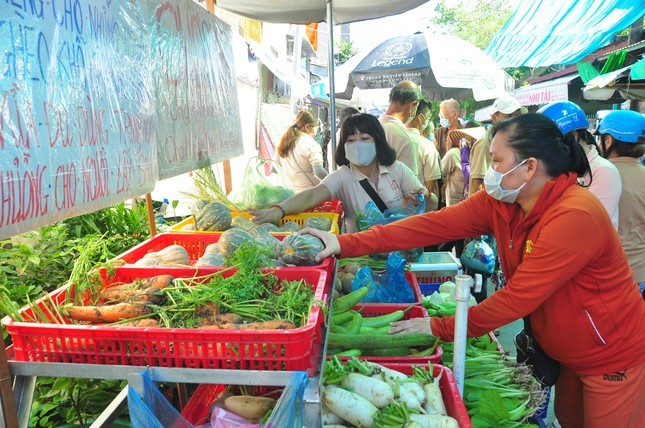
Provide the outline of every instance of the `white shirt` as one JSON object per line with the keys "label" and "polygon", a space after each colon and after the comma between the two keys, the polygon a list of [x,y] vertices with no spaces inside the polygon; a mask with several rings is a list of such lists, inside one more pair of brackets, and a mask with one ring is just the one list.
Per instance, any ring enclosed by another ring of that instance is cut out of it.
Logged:
{"label": "white shirt", "polygon": [[442,160],[442,169],[444,178],[446,206],[454,205],[460,202],[464,199],[464,189],[465,181],[462,170],[461,157],[461,152],[459,148],[454,147],[447,151]]}
{"label": "white shirt", "polygon": [[[587,156],[591,168],[592,176],[591,184],[588,188],[601,202],[607,211],[615,228],[618,229],[619,217],[619,203],[622,190],[621,178],[618,169],[608,160],[600,156],[595,147],[591,146]],[[587,175],[580,181],[587,186],[589,183],[589,176]]]}
{"label": "white shirt", "polygon": [[400,161],[410,168],[416,176],[418,173],[418,149],[416,146],[416,140],[412,138],[403,122],[397,118],[390,115],[381,115],[378,120],[382,124],[388,144],[396,151],[396,159]]}
{"label": "white shirt", "polygon": [[378,165],[380,173],[377,187],[368,177],[357,170],[347,166],[342,166],[328,175],[322,182],[329,190],[333,199],[339,199],[342,203],[345,213],[345,224],[346,232],[352,233],[357,231],[356,224],[356,214],[362,211],[367,203],[372,200],[358,181],[366,178],[384,202],[389,207],[402,207],[405,196],[425,189],[409,168],[399,161],[395,161],[391,166]]}
{"label": "white shirt", "polygon": [[322,148],[309,134],[299,132],[299,138],[293,151],[288,157],[282,158],[276,154],[276,163],[281,166],[284,172],[289,179],[293,189],[297,193],[315,186],[322,181],[313,173],[313,165],[323,165]]}

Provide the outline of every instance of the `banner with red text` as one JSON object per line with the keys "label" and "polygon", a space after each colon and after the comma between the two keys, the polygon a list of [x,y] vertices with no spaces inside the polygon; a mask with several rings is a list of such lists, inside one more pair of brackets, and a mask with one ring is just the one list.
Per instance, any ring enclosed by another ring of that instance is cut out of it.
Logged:
{"label": "banner with red text", "polygon": [[232,34],[229,26],[190,0],[173,0],[148,3],[150,16],[154,17],[151,34],[151,46],[153,59],[152,77],[155,93],[157,125],[156,134],[160,179],[165,179],[200,168],[205,163],[212,164],[243,154],[241,127],[232,46]]}

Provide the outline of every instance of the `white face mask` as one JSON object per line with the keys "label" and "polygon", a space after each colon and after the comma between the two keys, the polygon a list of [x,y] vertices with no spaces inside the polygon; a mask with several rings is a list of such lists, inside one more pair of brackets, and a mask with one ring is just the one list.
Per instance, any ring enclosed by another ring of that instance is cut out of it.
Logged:
{"label": "white face mask", "polygon": [[449,119],[445,118],[440,118],[439,120],[441,128],[442,127],[448,127],[450,123]]}
{"label": "white face mask", "polygon": [[374,141],[357,141],[359,142],[345,143],[345,153],[347,160],[356,165],[361,166],[366,166],[372,163],[372,162],[376,157],[376,149]]}
{"label": "white face mask", "polygon": [[527,182],[524,182],[518,189],[503,189],[501,186],[501,182],[504,177],[528,161],[526,159],[520,163],[506,173],[501,173],[494,170],[492,166],[490,167],[484,178],[484,183],[486,191],[490,196],[502,202],[505,202],[510,204],[515,202],[521,189],[525,186]]}

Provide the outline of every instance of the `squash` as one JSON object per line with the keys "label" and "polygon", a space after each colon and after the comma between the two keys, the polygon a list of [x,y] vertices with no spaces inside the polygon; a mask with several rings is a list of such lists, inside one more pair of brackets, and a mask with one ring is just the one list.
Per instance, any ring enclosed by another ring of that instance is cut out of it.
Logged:
{"label": "squash", "polygon": [[272,223],[263,223],[259,225],[261,227],[269,232],[279,232],[280,228],[276,225]]}
{"label": "squash", "polygon": [[196,230],[196,226],[194,222],[193,220],[193,222],[185,224],[181,229],[183,231],[192,231]]}
{"label": "squash", "polygon": [[223,231],[229,229],[231,225],[232,218],[230,210],[223,204],[218,202],[211,202],[200,210],[195,217],[195,221],[197,230],[210,231]]}
{"label": "squash", "polygon": [[220,252],[220,248],[218,244],[219,243],[211,243],[206,247],[203,255],[221,255]]}
{"label": "squash", "polygon": [[173,264],[188,265],[190,260],[187,250],[183,246],[174,244],[176,245],[170,245],[157,252],[149,252],[142,258],[157,261],[157,264],[162,265]]}
{"label": "squash", "polygon": [[148,267],[153,266],[157,266],[161,263],[158,260],[144,257],[138,260],[134,263],[135,266]]}
{"label": "squash", "polygon": [[203,199],[198,199],[191,205],[190,210],[191,214],[195,217],[200,213],[203,208],[212,202],[211,200]]}
{"label": "squash", "polygon": [[326,231],[330,231],[332,226],[330,218],[325,217],[308,217],[304,222],[302,228],[309,227],[320,230]]}
{"label": "squash", "polygon": [[219,239],[218,244],[220,251],[222,257],[227,257],[233,253],[243,243],[249,240],[252,240],[253,238],[249,233],[241,229],[237,228],[231,228],[226,231],[221,235]]}
{"label": "squash", "polygon": [[287,221],[279,227],[279,231],[281,232],[288,233],[300,231],[301,227],[297,222],[291,221]]}
{"label": "squash", "polygon": [[312,235],[305,235],[293,234],[286,237],[282,242],[279,248],[279,259],[284,263],[297,266],[304,265],[312,266],[320,263],[315,261],[315,256],[324,249],[324,244],[320,239]]}
{"label": "squash", "polygon": [[246,231],[250,231],[252,229],[257,225],[254,223],[249,219],[244,216],[240,215],[238,215],[232,218],[231,225],[232,227],[236,227]]}
{"label": "squash", "polygon": [[209,253],[205,254],[201,258],[197,260],[194,266],[224,266],[224,260],[222,256],[217,254]]}
{"label": "squash", "polygon": [[258,246],[266,248],[270,248],[273,250],[272,257],[278,255],[278,249],[280,245],[280,240],[279,240],[268,232],[266,229],[260,226],[256,226],[248,233],[253,237],[255,242]]}

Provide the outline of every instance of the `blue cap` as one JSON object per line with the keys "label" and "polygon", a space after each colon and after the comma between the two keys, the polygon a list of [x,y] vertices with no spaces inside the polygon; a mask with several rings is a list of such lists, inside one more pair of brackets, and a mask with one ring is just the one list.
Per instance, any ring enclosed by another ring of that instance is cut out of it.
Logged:
{"label": "blue cap", "polygon": [[608,134],[617,140],[626,143],[638,143],[638,137],[645,138],[645,117],[643,114],[629,110],[617,110],[610,113],[602,119],[595,134]]}
{"label": "blue cap", "polygon": [[537,113],[543,114],[555,122],[558,127],[563,134],[566,134],[572,131],[580,129],[585,129],[589,128],[589,123],[583,110],[577,105],[568,101],[560,101],[547,104],[538,110]]}

